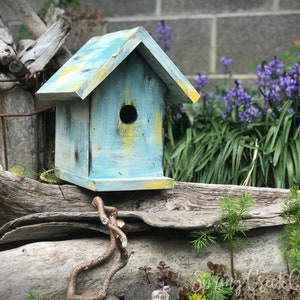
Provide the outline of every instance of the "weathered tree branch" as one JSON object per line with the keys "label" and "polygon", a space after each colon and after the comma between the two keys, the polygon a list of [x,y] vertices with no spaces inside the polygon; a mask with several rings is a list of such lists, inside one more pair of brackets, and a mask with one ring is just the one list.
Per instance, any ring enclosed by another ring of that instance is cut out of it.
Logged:
{"label": "weathered tree branch", "polygon": [[[16,77],[11,80],[17,79],[22,83],[27,85],[31,89],[36,89],[37,87],[35,72],[43,70],[54,56],[59,67],[72,55],[66,48],[62,54],[61,50],[71,28],[70,21],[62,13],[60,9],[53,8],[49,10],[48,18],[51,23],[48,27],[37,15],[31,8],[26,1],[20,0],[13,2],[7,0],[7,2],[21,19],[32,34],[37,37],[37,40],[28,40],[20,42],[17,51],[12,37],[7,26],[0,20],[0,65],[4,66],[4,71],[10,72]],[[0,87],[1,90],[6,91],[9,85],[2,80]],[[9,87],[10,89],[19,83],[13,82]]]}
{"label": "weathered tree branch", "polygon": [[[45,24],[42,20],[31,7],[26,0],[18,0],[12,1],[8,0],[4,0],[7,5],[11,7],[11,8],[16,14],[30,33],[31,33],[33,37],[38,38],[44,34],[52,24]],[[60,67],[71,57],[71,53],[66,47],[62,47],[60,52],[56,55],[56,59]],[[58,16],[62,17],[62,12],[58,9],[52,9],[51,12],[57,15],[53,17],[48,16],[47,19],[52,21],[57,20]]]}
{"label": "weathered tree branch", "polygon": [[40,37],[47,29],[47,26],[35,12],[26,0],[17,0],[13,1],[9,0],[4,0],[4,1],[16,14],[30,33],[36,38]]}
{"label": "weathered tree branch", "polygon": [[12,36],[9,31],[8,27],[4,23],[1,18],[1,15],[0,18],[0,66],[8,66],[11,61],[16,57],[16,51],[14,42]]}
{"label": "weathered tree branch", "polygon": [[[128,262],[130,255],[127,250],[127,237],[118,226],[116,218],[117,216],[117,209],[113,207],[106,207],[102,199],[98,196],[93,199],[93,203],[97,208],[99,215],[100,220],[104,226],[105,224],[110,232],[110,244],[108,248],[104,254],[93,260],[89,262],[85,263],[79,265],[73,269],[69,278],[67,292],[67,298],[70,300],[101,300],[105,298],[108,289],[109,283],[112,277],[116,272],[125,267]],[[76,294],[76,280],[78,275],[83,271],[98,267],[100,265],[105,261],[107,261],[113,254],[116,248],[117,248],[120,254],[120,257],[117,263],[116,263],[107,271],[103,280],[102,287],[98,290],[96,294],[92,296],[85,296]]]}
{"label": "weathered tree branch", "polygon": [[66,18],[61,17],[52,25],[35,41],[34,41],[19,53],[18,54],[19,58],[28,69],[32,72],[40,70],[45,67],[52,58],[63,45],[68,33],[71,30],[70,23]]}

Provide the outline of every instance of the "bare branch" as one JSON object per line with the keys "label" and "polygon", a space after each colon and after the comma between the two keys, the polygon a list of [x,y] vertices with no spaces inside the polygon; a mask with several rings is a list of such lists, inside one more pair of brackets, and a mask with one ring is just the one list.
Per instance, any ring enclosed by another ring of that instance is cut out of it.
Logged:
{"label": "bare branch", "polygon": [[[28,3],[26,0],[16,0],[12,1],[8,0],[4,0],[7,5],[11,7],[11,8],[16,14],[33,37],[38,38],[44,34],[48,29],[49,26],[41,19]],[[62,47],[60,52],[56,56],[59,65],[62,65],[71,57],[71,53],[66,47]],[[47,16],[48,20],[51,20],[52,24],[55,23],[54,20],[58,20],[59,17],[62,17],[62,11],[58,9],[52,9],[50,13],[53,16]]]}
{"label": "bare branch", "polygon": [[47,26],[41,19],[28,3],[26,0],[13,0],[15,1],[8,0],[4,0],[4,1],[16,14],[33,37],[37,38],[41,36],[44,32],[46,32],[48,28]]}
{"label": "bare branch", "polygon": [[14,42],[12,37],[6,24],[2,21],[1,16],[0,17],[0,66],[8,66],[11,61],[16,58],[16,51]]}
{"label": "bare branch", "polygon": [[35,41],[30,44],[21,51],[18,55],[20,60],[25,64],[28,69],[32,72],[43,69],[62,46],[71,28],[70,23],[67,18],[61,17],[52,25]]}
{"label": "bare branch", "polygon": [[[107,293],[108,287],[111,279],[114,274],[121,269],[126,266],[130,256],[126,248],[127,244],[127,237],[118,226],[116,218],[117,216],[117,209],[113,207],[106,207],[101,197],[97,196],[93,199],[92,204],[96,206],[98,211],[99,217],[101,222],[109,228],[110,232],[110,243],[109,247],[105,253],[94,260],[86,263],[81,264],[73,269],[69,278],[68,286],[67,291],[67,300],[100,300],[104,299]],[[106,273],[101,287],[95,295],[91,296],[76,295],[76,279],[78,275],[82,272],[96,267],[100,265],[105,261],[109,259],[113,254],[116,248],[117,248],[120,254],[120,258]]]}

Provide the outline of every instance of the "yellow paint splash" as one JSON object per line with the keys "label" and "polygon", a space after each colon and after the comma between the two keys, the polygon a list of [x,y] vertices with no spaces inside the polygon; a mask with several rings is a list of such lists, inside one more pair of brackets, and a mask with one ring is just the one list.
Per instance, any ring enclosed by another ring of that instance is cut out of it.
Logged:
{"label": "yellow paint splash", "polygon": [[119,134],[123,142],[125,151],[128,153],[130,153],[132,148],[134,135],[135,131],[135,124],[125,124],[121,122],[119,122],[119,127],[118,125],[119,133]]}
{"label": "yellow paint splash", "polygon": [[90,181],[90,182],[87,188],[90,190],[95,191],[96,191],[96,188],[95,181]]}
{"label": "yellow paint splash", "polygon": [[159,189],[170,189],[174,187],[174,183],[173,179],[166,177],[161,179],[155,180],[148,179],[150,180],[148,181],[143,183],[140,189],[146,190]]}
{"label": "yellow paint splash", "polygon": [[[126,124],[120,121],[119,122],[118,127],[118,131],[121,138],[123,142],[125,151],[129,154],[132,150],[133,142],[135,134],[136,127],[136,123],[134,123]],[[123,105],[131,105],[135,106],[133,98],[132,100],[132,95],[130,87],[126,85],[123,90],[122,93]]]}
{"label": "yellow paint splash", "polygon": [[193,103],[195,103],[200,99],[200,95],[199,94],[194,88],[192,89],[188,89],[184,83],[177,81],[178,86],[182,89],[184,93],[188,96]]}
{"label": "yellow paint splash", "polygon": [[81,67],[79,64],[75,65],[77,64],[73,65],[63,68],[59,73],[59,77],[63,77],[69,74],[70,73],[78,71],[80,71]]}
{"label": "yellow paint splash", "polygon": [[162,117],[160,112],[158,110],[155,115],[155,126],[154,130],[155,138],[155,142],[158,144],[160,144],[162,140],[162,129],[163,131],[162,124]]}
{"label": "yellow paint splash", "polygon": [[94,76],[93,78],[93,82],[97,83],[101,82],[109,75],[111,71],[110,67],[107,63],[103,65]]}
{"label": "yellow paint splash", "polygon": [[[130,101],[128,102],[133,101],[128,99],[132,99],[132,96],[130,87],[127,85],[126,85],[123,90],[122,93],[122,98],[126,101],[124,102]],[[125,104],[129,104],[131,103],[127,103]]]}

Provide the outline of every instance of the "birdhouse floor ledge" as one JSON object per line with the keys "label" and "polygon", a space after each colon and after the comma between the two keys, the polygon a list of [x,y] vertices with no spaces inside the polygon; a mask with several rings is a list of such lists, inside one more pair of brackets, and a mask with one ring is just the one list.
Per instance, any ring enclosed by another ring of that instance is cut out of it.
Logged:
{"label": "birdhouse floor ledge", "polygon": [[56,170],[56,176],[63,180],[70,182],[93,191],[119,191],[142,190],[170,189],[174,188],[174,180],[171,178],[162,176],[160,177],[138,177],[116,178],[99,178],[85,177],[74,174],[66,171]]}

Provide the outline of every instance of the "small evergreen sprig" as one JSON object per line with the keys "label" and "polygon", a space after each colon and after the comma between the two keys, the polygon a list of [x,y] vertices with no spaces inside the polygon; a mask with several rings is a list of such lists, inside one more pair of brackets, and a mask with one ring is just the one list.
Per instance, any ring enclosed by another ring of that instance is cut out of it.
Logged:
{"label": "small evergreen sprig", "polygon": [[285,232],[282,237],[283,249],[283,256],[286,263],[287,267],[289,273],[296,271],[299,272],[300,268],[300,196],[298,192],[298,187],[295,186],[290,189],[290,193],[284,204],[282,212],[282,217],[287,220],[287,224],[285,227]]}
{"label": "small evergreen sprig", "polygon": [[37,292],[33,290],[31,290],[28,294],[26,298],[26,300],[42,300],[42,296]]}
{"label": "small evergreen sprig", "polygon": [[[26,297],[26,300],[45,300],[45,298],[38,292],[34,290],[30,290]],[[52,298],[48,298],[46,299],[53,300],[67,300],[64,298],[50,297]]]}
{"label": "small evergreen sprig", "polygon": [[212,244],[215,244],[216,242],[216,237],[212,235],[213,234],[209,231],[194,231],[190,234],[195,238],[191,243],[192,243],[192,246],[196,252],[200,252],[203,249],[207,247]]}
{"label": "small evergreen sprig", "polygon": [[[219,230],[221,233],[224,242],[228,242],[229,247],[230,257],[231,274],[233,279],[235,279],[234,258],[234,248],[242,244],[242,240],[236,236],[241,233],[244,237],[247,230],[244,223],[245,219],[250,218],[250,209],[254,204],[254,200],[252,196],[246,193],[240,198],[231,198],[225,197],[219,201],[220,211],[220,223],[217,225]],[[210,245],[215,243],[216,238],[213,234],[212,230],[205,231],[197,231],[192,233],[192,235],[197,238],[191,242],[194,249],[198,252],[202,249]]]}

